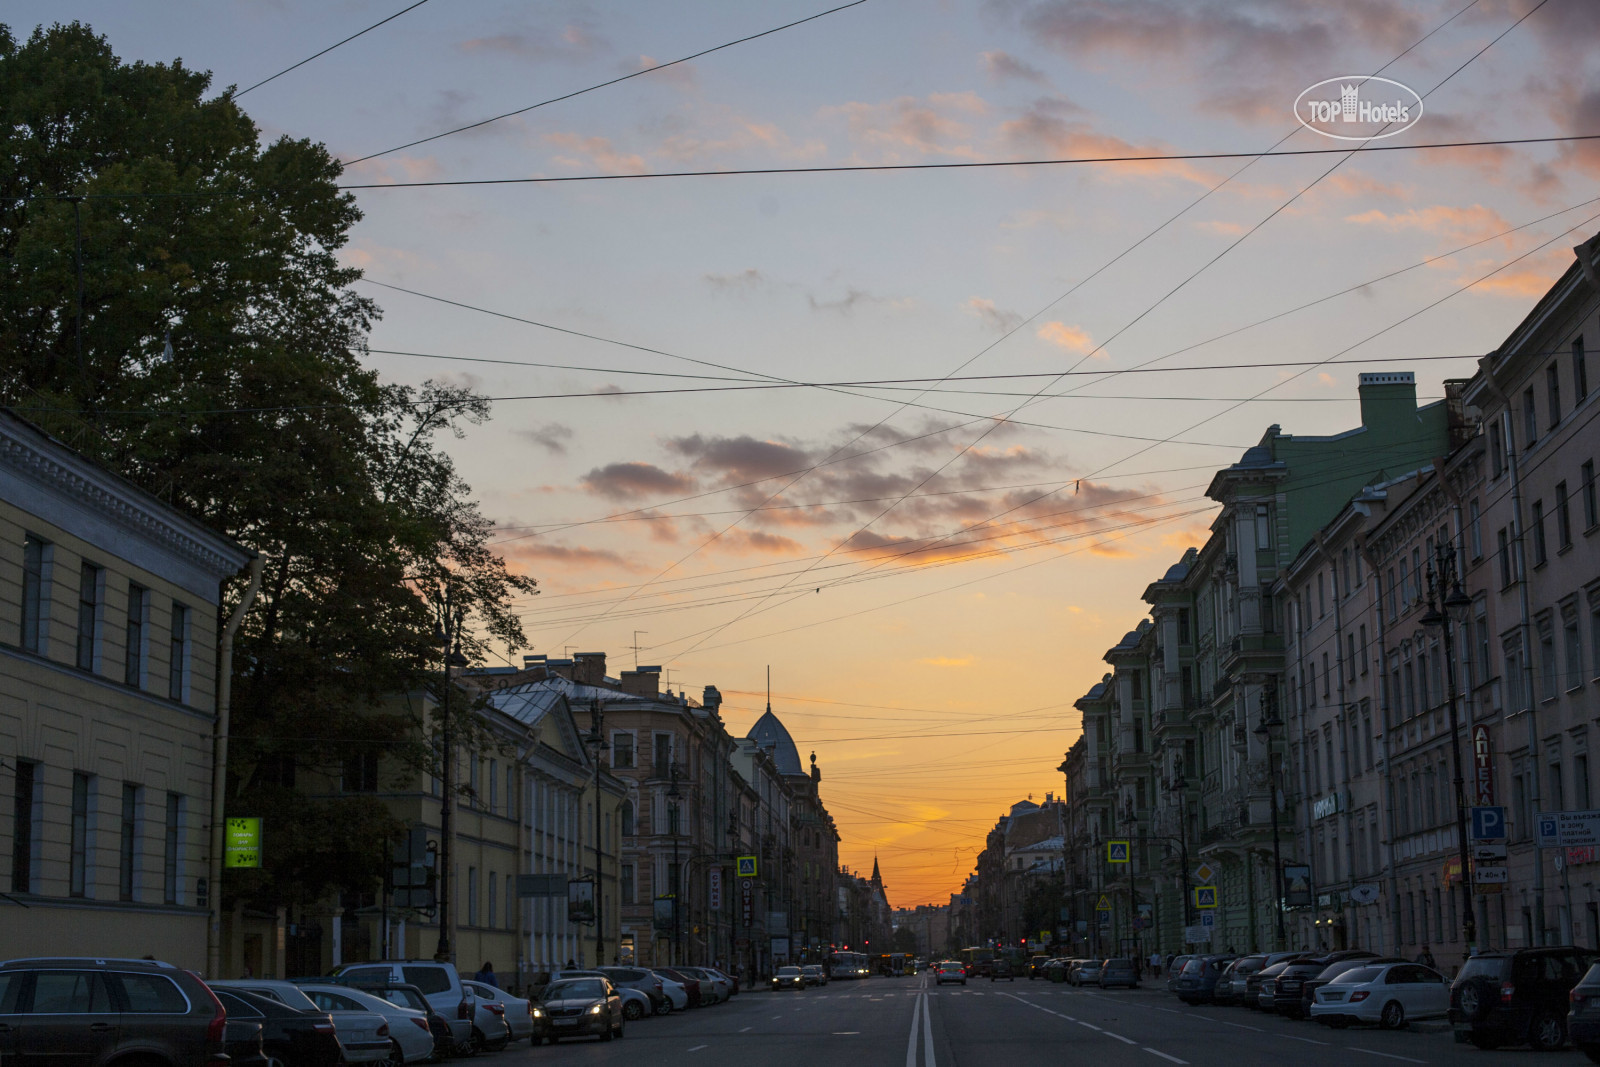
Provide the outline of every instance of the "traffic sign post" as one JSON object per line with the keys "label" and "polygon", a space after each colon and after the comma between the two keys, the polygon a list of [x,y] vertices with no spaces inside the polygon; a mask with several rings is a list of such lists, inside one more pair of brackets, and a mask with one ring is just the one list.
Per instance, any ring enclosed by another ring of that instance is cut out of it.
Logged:
{"label": "traffic sign post", "polygon": [[1130,842],[1126,840],[1109,840],[1107,844],[1107,862],[1112,863],[1129,863]]}
{"label": "traffic sign post", "polygon": [[1567,847],[1600,845],[1600,811],[1590,810],[1586,811],[1566,811],[1539,813],[1535,818],[1536,844],[1540,847]]}
{"label": "traffic sign post", "polygon": [[1215,886],[1199,886],[1193,888],[1194,900],[1194,906],[1198,909],[1213,909],[1218,907],[1217,890]]}
{"label": "traffic sign post", "polygon": [[1471,808],[1472,828],[1472,838],[1476,841],[1490,841],[1506,838],[1506,830],[1505,808],[1501,806],[1476,806]]}
{"label": "traffic sign post", "polygon": [[1106,894],[1102,894],[1099,898],[1096,905],[1096,911],[1107,912],[1113,909],[1110,897]]}
{"label": "traffic sign post", "polygon": [[739,878],[753,878],[757,876],[757,857],[753,855],[741,856],[736,858],[737,867],[736,873]]}
{"label": "traffic sign post", "polygon": [[1203,863],[1193,871],[1193,875],[1195,882],[1202,884],[1208,884],[1212,882],[1215,876],[1215,870],[1207,863]]}

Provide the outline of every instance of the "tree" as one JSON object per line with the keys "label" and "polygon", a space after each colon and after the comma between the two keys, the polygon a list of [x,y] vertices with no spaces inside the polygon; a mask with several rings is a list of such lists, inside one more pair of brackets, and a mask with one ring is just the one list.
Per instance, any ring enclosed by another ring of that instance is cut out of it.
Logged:
{"label": "tree", "polygon": [[172,64],[122,63],[104,38],[76,23],[37,29],[25,43],[0,30],[0,400],[177,507],[259,553],[264,564],[262,591],[237,640],[230,812],[268,817],[268,871],[235,882],[253,899],[283,903],[336,889],[369,891],[386,861],[381,841],[395,828],[378,802],[362,794],[311,805],[293,791],[298,771],[339,774],[347,763],[380,751],[413,767],[430,760],[431,723],[385,699],[438,684],[433,596],[445,576],[468,615],[463,652],[479,663],[495,641],[513,650],[524,642],[513,601],[538,592],[532,579],[511,573],[487,545],[490,528],[439,442],[488,417],[488,403],[464,390],[433,384],[413,388],[383,383],[360,360],[377,305],[350,290],[360,274],[336,258],[361,214],[353,198],[335,188],[340,166],[320,144],[283,137],[267,145],[229,91],[207,98],[211,76]]}
{"label": "tree", "polygon": [[909,926],[896,927],[891,936],[889,943],[891,952],[903,953],[914,956],[918,951],[918,946],[916,934]]}

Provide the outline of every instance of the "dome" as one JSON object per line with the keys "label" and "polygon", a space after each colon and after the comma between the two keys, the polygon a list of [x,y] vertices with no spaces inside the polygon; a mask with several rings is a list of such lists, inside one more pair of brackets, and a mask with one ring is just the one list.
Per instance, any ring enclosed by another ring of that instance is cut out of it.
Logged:
{"label": "dome", "polygon": [[786,775],[801,775],[805,773],[795,744],[786,728],[769,709],[752,727],[747,737],[771,753],[779,773]]}

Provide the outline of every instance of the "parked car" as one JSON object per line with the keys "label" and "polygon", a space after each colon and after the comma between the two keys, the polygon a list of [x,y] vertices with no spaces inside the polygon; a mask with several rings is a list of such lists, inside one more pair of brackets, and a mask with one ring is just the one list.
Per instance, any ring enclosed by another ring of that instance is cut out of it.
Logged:
{"label": "parked car", "polygon": [[991,982],[1003,978],[1009,981],[1014,981],[1016,977],[1015,969],[1010,960],[1002,957],[995,960],[989,975]]}
{"label": "parked car", "polygon": [[510,1033],[510,1039],[514,1041],[530,1037],[532,1033],[531,1010],[533,1004],[530,1000],[515,996],[503,990],[470,980],[463,980],[464,986],[471,991],[480,1002],[495,997],[503,1005],[504,1018]]}
{"label": "parked car", "polygon": [[[22,1063],[67,1063],[97,1066],[118,1059],[152,1058],[173,1063],[204,1063],[222,1055],[226,1038],[226,1011],[206,985],[189,972],[160,961],[52,957],[0,962],[0,1025],[8,1035],[9,1053]],[[63,1058],[64,1049],[76,1054]]]}
{"label": "parked car", "polygon": [[822,986],[827,985],[827,977],[823,968],[818,964],[801,965],[801,970],[807,985]]}
{"label": "parked car", "polygon": [[1277,983],[1280,975],[1293,964],[1293,960],[1283,960],[1266,967],[1255,976],[1256,992],[1252,1005],[1260,1010],[1271,1012],[1276,1011]]}
{"label": "parked car", "polygon": [[1175,992],[1183,1002],[1193,1005],[1213,1002],[1216,990],[1224,973],[1232,964],[1234,957],[1220,956],[1194,956],[1186,963],[1176,982]]}
{"label": "parked car", "polygon": [[[1345,971],[1368,962],[1406,962],[1398,957],[1381,958],[1371,952],[1363,950],[1341,950],[1320,958],[1328,963],[1311,977],[1302,977],[1300,981],[1298,1010],[1289,1014],[1298,1018],[1309,1018],[1311,1006],[1314,1002],[1315,990]],[[1311,966],[1307,961],[1300,961],[1296,966]]]}
{"label": "parked car", "polygon": [[[717,967],[702,968],[710,971],[728,984],[730,997],[738,995],[741,989],[739,978]],[[824,984],[826,984],[827,972],[823,967]]]}
{"label": "parked car", "polygon": [[261,1023],[245,1019],[228,1018],[225,1028],[224,1050],[228,1058],[228,1067],[269,1067],[270,1062],[263,1049],[263,1028]]}
{"label": "parked car", "polygon": [[1097,983],[1102,990],[1117,987],[1134,989],[1139,988],[1140,970],[1139,964],[1132,959],[1115,958],[1104,961],[1097,978]]}
{"label": "parked car", "polygon": [[1099,959],[1081,959],[1074,962],[1068,973],[1067,982],[1072,985],[1080,987],[1085,985],[1097,983],[1104,961]]}
{"label": "parked car", "polygon": [[1259,995],[1262,978],[1267,969],[1283,962],[1305,957],[1309,953],[1299,952],[1273,952],[1265,955],[1261,964],[1246,974],[1242,988],[1236,983],[1233,989],[1233,993],[1238,1002],[1252,1009],[1259,1009]]}
{"label": "parked car", "polygon": [[506,1047],[514,1035],[510,1024],[506,995],[496,987],[466,979],[462,979],[463,988],[472,995],[475,1007],[473,1022],[472,1047],[480,1051],[498,1051]]}
{"label": "parked car", "polygon": [[362,1013],[376,1013],[387,1025],[384,1031],[391,1047],[389,1061],[399,1063],[419,1063],[434,1057],[434,1036],[425,1012],[397,1005],[390,1001],[352,986],[336,985],[307,985],[306,992],[318,1006],[331,1014],[337,1026],[341,1025],[346,1014]]}
{"label": "parked car", "polygon": [[347,964],[333,969],[333,976],[362,981],[412,985],[417,987],[442,1016],[451,1021],[452,1035],[458,1048],[470,1048],[477,1013],[472,995],[462,985],[460,976],[453,964],[428,959]]}
{"label": "parked car", "polygon": [[1258,953],[1239,957],[1221,973],[1216,983],[1212,997],[1212,1003],[1220,1005],[1231,1005],[1238,1004],[1246,992],[1248,976],[1258,971],[1266,964],[1266,956]]}
{"label": "parked car", "polygon": [[686,1010],[689,1005],[688,992],[684,984],[657,970],[648,972],[659,984],[665,999],[657,1008],[658,1014],[667,1014],[675,1010]]}
{"label": "parked car", "polygon": [[[393,1040],[387,1018],[368,1004],[356,998],[367,996],[354,988],[303,986],[302,990],[318,1009],[329,1013],[333,1019],[346,1062],[351,1064],[387,1062],[392,1056]],[[431,1033],[428,1038],[428,1054],[432,1049]]]}
{"label": "parked car", "polygon": [[642,1017],[645,1013],[664,1014],[671,1011],[674,1006],[664,989],[662,977],[644,968],[621,966],[604,966],[596,969],[604,975],[619,989],[634,989],[645,995],[649,1002],[648,1006],[642,1008],[636,1004],[631,1010],[628,1001],[624,1003],[625,1017],[631,1020]]}
{"label": "parked car", "polygon": [[1593,964],[1569,995],[1570,1006],[1567,1021],[1568,1035],[1576,1048],[1583,1053],[1593,1062],[1600,1063],[1600,964]]}
{"label": "parked car", "polygon": [[945,961],[936,965],[934,972],[937,985],[941,986],[947,982],[958,983],[964,986],[967,984],[967,975],[961,964],[953,961]]}
{"label": "parked car", "polygon": [[[398,1006],[423,1013],[435,1043],[435,1056],[445,1057],[455,1054],[456,1044],[450,1024],[416,987],[408,985],[392,985],[349,983],[353,988],[357,988]],[[330,982],[339,980],[329,978]]]}
{"label": "parked car", "polygon": [[692,1008],[699,1007],[710,1001],[702,998],[701,984],[697,978],[674,968],[655,968],[658,972],[667,976],[679,984],[685,989],[688,1000],[688,1006]]}
{"label": "parked car", "polygon": [[240,989],[227,988],[221,983],[213,983],[213,992],[228,1013],[229,1018],[255,1021],[261,1025],[263,1050],[273,1060],[296,1067],[335,1067],[342,1061],[343,1053],[338,1041],[335,1023],[329,1013],[291,1007],[281,1001]]}
{"label": "parked car", "polygon": [[547,1039],[553,1044],[563,1038],[589,1035],[606,1042],[624,1036],[624,1020],[622,1012],[622,997],[604,976],[595,976],[553,981],[543,989],[535,1017],[537,1028],[532,1041],[535,1045]]}
{"label": "parked car", "polygon": [[1385,1029],[1401,1029],[1409,1020],[1445,1017],[1450,1009],[1450,982],[1442,973],[1419,964],[1401,962],[1358,967],[1345,972],[1318,989],[1311,1013],[1313,1018],[1339,1029],[1356,1022],[1374,1023]]}
{"label": "parked car", "polygon": [[778,967],[771,979],[771,987],[774,991],[785,989],[804,990],[807,984],[804,976],[799,967],[790,966]]}
{"label": "parked car", "polygon": [[1565,1043],[1570,994],[1595,960],[1595,954],[1570,946],[1477,954],[1465,961],[1451,988],[1450,1018],[1458,1040],[1470,1042],[1482,1050],[1509,1044],[1529,1044],[1541,1050],[1557,1050]]}
{"label": "parked car", "polygon": [[1034,955],[1027,961],[1027,975],[1030,981],[1043,976],[1043,972],[1044,966],[1049,962],[1050,957],[1043,955]]}
{"label": "parked car", "polygon": [[1175,956],[1168,968],[1168,974],[1166,988],[1168,992],[1175,993],[1177,980],[1186,964],[1196,956],[1189,954]]}
{"label": "parked car", "polygon": [[1075,960],[1071,958],[1062,957],[1050,960],[1043,969],[1043,975],[1046,980],[1056,983],[1066,983],[1071,965]]}
{"label": "parked car", "polygon": [[[648,996],[641,990],[626,986],[617,986],[601,969],[572,969],[556,971],[552,976],[552,982],[571,979],[592,977],[605,979],[613,988],[622,1001],[625,1018],[642,1017],[652,1012],[653,1006]],[[628,1006],[633,1003],[632,1015]]]}
{"label": "parked car", "polygon": [[732,979],[711,968],[694,966],[677,968],[696,978],[701,982],[702,996],[705,997],[709,985],[712,996],[711,1003],[720,1003],[730,999],[733,993]]}

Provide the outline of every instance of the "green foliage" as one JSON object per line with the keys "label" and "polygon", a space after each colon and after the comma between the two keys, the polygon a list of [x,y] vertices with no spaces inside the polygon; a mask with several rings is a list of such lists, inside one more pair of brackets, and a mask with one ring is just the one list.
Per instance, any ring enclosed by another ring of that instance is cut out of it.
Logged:
{"label": "green foliage", "polygon": [[[441,651],[436,642],[439,594],[445,583],[466,615],[462,651],[477,663],[496,641],[513,650],[525,641],[511,601],[536,592],[533,580],[511,574],[487,546],[490,528],[439,442],[488,417],[487,401],[454,387],[385,385],[359,359],[378,307],[349,289],[360,275],[337,258],[361,212],[334,184],[341,168],[321,144],[281,137],[268,145],[228,92],[207,99],[211,76],[172,64],[121,63],[105,39],[78,23],[38,29],[24,44],[0,28],[0,400],[175,506],[261,554],[263,589],[236,642],[229,812],[268,818],[270,856],[284,861],[284,875],[237,883],[253,900],[282,903],[286,887],[366,889],[383,866],[383,818],[360,799],[313,805],[281,787],[294,773],[337,780],[346,756],[380,745],[394,777],[428,763],[433,727],[386,698],[437,685]],[[83,291],[80,338],[75,242],[81,220]]]}
{"label": "green foliage", "polygon": [[889,941],[889,951],[914,955],[918,950],[917,939],[914,931],[909,927],[899,927],[894,930]]}

